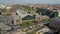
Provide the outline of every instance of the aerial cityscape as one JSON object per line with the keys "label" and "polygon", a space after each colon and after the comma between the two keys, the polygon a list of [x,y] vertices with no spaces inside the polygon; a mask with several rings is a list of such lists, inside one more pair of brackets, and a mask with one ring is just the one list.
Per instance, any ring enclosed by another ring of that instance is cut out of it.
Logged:
{"label": "aerial cityscape", "polygon": [[0,4],[0,34],[60,34],[60,4]]}

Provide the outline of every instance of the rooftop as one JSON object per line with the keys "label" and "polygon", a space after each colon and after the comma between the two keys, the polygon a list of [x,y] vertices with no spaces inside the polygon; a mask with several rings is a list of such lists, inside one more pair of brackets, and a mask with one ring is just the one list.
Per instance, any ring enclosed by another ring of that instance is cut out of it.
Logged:
{"label": "rooftop", "polygon": [[30,14],[29,14],[26,12],[22,10],[17,10],[16,13],[22,18],[28,15],[32,15]]}

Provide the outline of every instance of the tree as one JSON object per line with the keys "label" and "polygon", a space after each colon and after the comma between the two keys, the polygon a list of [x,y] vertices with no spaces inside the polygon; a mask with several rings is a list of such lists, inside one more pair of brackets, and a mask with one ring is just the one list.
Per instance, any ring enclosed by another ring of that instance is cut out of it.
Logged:
{"label": "tree", "polygon": [[25,26],[26,24],[26,22],[22,22],[21,26]]}
{"label": "tree", "polygon": [[0,29],[0,34],[1,34],[1,27]]}
{"label": "tree", "polygon": [[1,16],[1,11],[0,14]]}
{"label": "tree", "polygon": [[39,22],[36,20],[31,21],[34,23],[35,23]]}
{"label": "tree", "polygon": [[1,10],[4,12],[6,12],[6,8],[5,8]]}
{"label": "tree", "polygon": [[36,32],[34,31],[32,31],[28,34],[36,34]]}
{"label": "tree", "polygon": [[32,21],[26,21],[26,25],[28,25],[32,24]]}

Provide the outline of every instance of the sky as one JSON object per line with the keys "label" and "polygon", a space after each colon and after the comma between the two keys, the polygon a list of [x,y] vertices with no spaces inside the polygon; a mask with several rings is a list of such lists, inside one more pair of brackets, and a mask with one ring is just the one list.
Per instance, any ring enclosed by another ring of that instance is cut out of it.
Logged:
{"label": "sky", "polygon": [[0,0],[0,4],[60,4],[60,0]]}

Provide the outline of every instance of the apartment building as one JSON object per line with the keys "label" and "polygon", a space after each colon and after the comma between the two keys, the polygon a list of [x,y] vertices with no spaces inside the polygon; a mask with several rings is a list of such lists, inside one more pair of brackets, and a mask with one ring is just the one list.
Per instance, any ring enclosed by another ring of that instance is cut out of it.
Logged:
{"label": "apartment building", "polygon": [[13,15],[13,19],[14,25],[20,25],[22,21],[20,17],[21,16]]}
{"label": "apartment building", "polygon": [[12,21],[12,16],[5,15],[1,15],[0,18],[1,28],[4,29],[8,28],[9,27],[13,26],[13,21],[12,23],[13,19]]}
{"label": "apartment building", "polygon": [[36,17],[35,19],[39,21],[48,20],[50,18],[46,15],[42,15],[36,14],[35,18]]}

